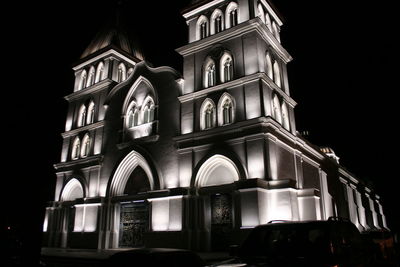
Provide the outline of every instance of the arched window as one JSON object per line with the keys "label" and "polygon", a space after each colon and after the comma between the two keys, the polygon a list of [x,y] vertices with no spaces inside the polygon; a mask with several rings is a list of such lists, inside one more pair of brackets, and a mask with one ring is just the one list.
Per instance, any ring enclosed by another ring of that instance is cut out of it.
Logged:
{"label": "arched window", "polygon": [[282,119],[283,127],[287,130],[289,131],[290,129],[290,125],[289,114],[287,106],[285,102],[283,102],[281,107],[282,113]]}
{"label": "arched window", "polygon": [[78,118],[77,123],[77,127],[81,127],[85,125],[86,119],[86,115],[87,111],[86,106],[85,104],[82,104],[79,110]]}
{"label": "arched window", "polygon": [[91,101],[88,106],[88,114],[86,120],[86,124],[92,124],[94,122],[95,110],[95,105],[93,101]]}
{"label": "arched window", "polygon": [[271,32],[273,32],[271,23],[271,19],[268,13],[266,11],[265,17],[265,21],[266,25]]}
{"label": "arched window", "polygon": [[220,126],[230,124],[234,122],[235,110],[234,101],[233,97],[229,94],[228,93],[224,93],[221,97],[218,103],[218,125]]}
{"label": "arched window", "polygon": [[278,27],[275,22],[274,20],[272,23],[272,25],[273,33],[276,39],[280,42],[280,36]]}
{"label": "arched window", "polygon": [[276,94],[273,98],[272,103],[272,117],[281,124],[282,124],[282,120],[281,107],[279,99],[277,95]]}
{"label": "arched window", "polygon": [[129,78],[132,74],[134,69],[133,68],[129,68],[127,74],[127,78]]}
{"label": "arched window", "polygon": [[208,18],[203,15],[198,19],[197,24],[197,29],[196,36],[197,40],[203,39],[204,38],[208,36],[209,32],[209,23]]}
{"label": "arched window", "polygon": [[89,70],[89,72],[86,87],[88,87],[94,84],[95,78],[95,69],[92,65]]}
{"label": "arched window", "polygon": [[151,97],[147,97],[145,101],[144,100],[144,105],[142,106],[143,118],[143,123],[148,123],[153,121],[154,120],[154,116],[155,106],[153,99]]}
{"label": "arched window", "polygon": [[203,103],[200,110],[201,117],[200,120],[200,126],[201,130],[205,130],[207,129],[214,128],[216,123],[216,114],[215,110],[216,110],[214,102],[210,99],[206,99]]}
{"label": "arched window", "polygon": [[139,125],[139,111],[138,109],[135,101],[132,101],[129,106],[128,109],[126,121],[126,124],[127,128],[131,128]]}
{"label": "arched window", "polygon": [[227,7],[225,12],[225,28],[227,29],[236,26],[238,23],[238,7],[237,3],[233,2],[231,2]]}
{"label": "arched window", "polygon": [[216,85],[216,73],[215,62],[211,58],[207,58],[207,59],[204,66],[204,78],[203,80],[205,89],[206,88],[211,87],[215,85]]}
{"label": "arched window", "polygon": [[225,82],[229,81],[233,79],[233,62],[232,57],[230,53],[225,52],[221,58],[220,61],[220,78],[221,82]]}
{"label": "arched window", "polygon": [[273,64],[274,77],[274,81],[277,86],[280,87],[281,87],[281,80],[280,67],[278,62],[276,60]]}
{"label": "arched window", "polygon": [[95,83],[97,83],[103,80],[104,79],[103,74],[104,76],[104,63],[102,62],[100,62],[97,67],[95,81]]}
{"label": "arched window", "polygon": [[74,160],[79,159],[80,151],[80,147],[81,145],[79,137],[75,137],[72,147],[71,155],[71,159]]}
{"label": "arched window", "polygon": [[87,77],[87,73],[86,70],[84,70],[81,72],[79,86],[78,85],[78,90],[84,89],[86,86]]}
{"label": "arched window", "polygon": [[218,9],[217,9],[212,13],[211,20],[211,30],[210,28],[211,34],[215,34],[221,32],[223,29],[224,23],[224,19],[222,11]]}
{"label": "arched window", "polygon": [[265,12],[263,7],[261,3],[259,3],[257,7],[257,12],[258,12],[257,16],[265,23]]}
{"label": "arched window", "polygon": [[90,151],[90,140],[91,142],[89,135],[90,134],[85,134],[85,135],[82,140],[82,145],[80,153],[81,157],[84,158],[88,156]]}
{"label": "arched window", "polygon": [[272,81],[273,79],[273,68],[271,55],[269,51],[266,54],[266,72],[268,76]]}
{"label": "arched window", "polygon": [[126,67],[124,63],[120,63],[118,67],[118,75],[117,80],[118,82],[122,82],[126,80]]}

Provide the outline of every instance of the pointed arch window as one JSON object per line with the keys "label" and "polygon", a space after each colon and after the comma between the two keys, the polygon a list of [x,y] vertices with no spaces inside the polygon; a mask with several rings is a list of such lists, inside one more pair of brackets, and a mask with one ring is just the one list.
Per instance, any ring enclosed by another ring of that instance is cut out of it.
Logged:
{"label": "pointed arch window", "polygon": [[94,67],[92,65],[89,70],[89,71],[86,87],[88,87],[94,84],[95,78],[95,72],[96,72]]}
{"label": "pointed arch window", "polygon": [[208,58],[205,63],[204,68],[204,78],[203,80],[205,89],[206,88],[211,87],[215,85],[216,85],[216,74],[215,61],[210,58]]}
{"label": "pointed arch window", "polygon": [[120,63],[118,67],[118,73],[117,80],[118,82],[122,82],[126,80],[126,67],[124,63]]}
{"label": "pointed arch window", "polygon": [[89,134],[85,134],[85,135],[82,140],[82,145],[80,153],[82,159],[83,158],[84,158],[88,156],[89,155],[90,147],[91,140],[90,139]]}
{"label": "pointed arch window", "polygon": [[142,108],[143,116],[143,123],[148,123],[153,121],[154,119],[154,115],[155,107],[154,100],[150,97],[149,97],[145,100],[144,104],[145,103]]}
{"label": "pointed arch window", "polygon": [[81,72],[79,86],[78,85],[78,90],[84,89],[86,86],[87,78],[87,74],[86,70],[84,70]]}
{"label": "pointed arch window", "polygon": [[91,101],[88,106],[88,114],[86,120],[86,124],[92,124],[94,122],[95,110],[95,105],[93,101]]}
{"label": "pointed arch window", "polygon": [[215,9],[211,16],[211,34],[215,34],[220,32],[223,30],[224,24],[224,19],[222,11],[218,9]]}
{"label": "pointed arch window", "polygon": [[76,160],[79,159],[80,151],[81,144],[80,141],[79,137],[75,137],[72,147],[71,156],[72,160]]}
{"label": "pointed arch window", "polygon": [[127,128],[131,128],[139,125],[139,111],[138,109],[135,101],[132,101],[129,106],[127,115],[126,124]]}
{"label": "pointed arch window", "polygon": [[128,78],[132,75],[133,71],[133,68],[129,68],[127,74],[127,78]]}
{"label": "pointed arch window", "polygon": [[289,114],[287,106],[288,105],[284,102],[283,102],[281,107],[282,113],[282,122],[283,126],[286,130],[290,131],[290,125]]}
{"label": "pointed arch window", "polygon": [[85,125],[86,120],[86,116],[87,112],[86,105],[84,104],[82,104],[79,110],[78,118],[77,123],[77,127],[81,127]]}
{"label": "pointed arch window", "polygon": [[104,78],[104,63],[102,62],[100,62],[97,67],[95,81],[95,83],[97,83],[103,80]]}
{"label": "pointed arch window", "polygon": [[197,30],[196,34],[197,40],[199,40],[205,38],[209,35],[209,22],[208,18],[203,15],[198,19],[197,24]]}
{"label": "pointed arch window", "polygon": [[261,22],[265,23],[265,12],[263,7],[261,3],[259,3],[257,7],[258,17],[263,21]]}
{"label": "pointed arch window", "polygon": [[272,80],[273,80],[273,68],[271,55],[269,51],[267,51],[266,56],[266,72],[268,77]]}
{"label": "pointed arch window", "polygon": [[227,6],[225,16],[225,28],[227,29],[236,26],[238,23],[238,6],[236,2],[232,2]]}
{"label": "pointed arch window", "polygon": [[282,117],[280,101],[277,95],[274,95],[272,102],[272,117],[281,124],[282,124]]}
{"label": "pointed arch window", "polygon": [[280,42],[280,36],[279,29],[274,20],[272,23],[272,31],[276,39]]}
{"label": "pointed arch window", "polygon": [[274,61],[273,66],[274,81],[277,86],[280,87],[281,87],[281,80],[280,67],[278,62],[276,61]]}
{"label": "pointed arch window", "polygon": [[265,16],[265,23],[268,29],[272,32],[273,32],[271,23],[271,19],[268,13],[266,11]]}
{"label": "pointed arch window", "polygon": [[229,81],[233,79],[233,60],[231,54],[227,52],[225,52],[221,58],[220,61],[220,70],[221,70],[220,74],[220,78],[221,82],[225,82]]}
{"label": "pointed arch window", "polygon": [[233,97],[229,94],[228,93],[224,93],[221,97],[218,103],[218,124],[219,126],[226,125],[233,123],[234,121],[235,110],[234,101]]}
{"label": "pointed arch window", "polygon": [[214,102],[210,99],[206,99],[203,103],[200,111],[201,117],[200,126],[201,130],[205,130],[208,129],[213,128],[215,127],[216,117],[216,111],[215,113],[216,108]]}

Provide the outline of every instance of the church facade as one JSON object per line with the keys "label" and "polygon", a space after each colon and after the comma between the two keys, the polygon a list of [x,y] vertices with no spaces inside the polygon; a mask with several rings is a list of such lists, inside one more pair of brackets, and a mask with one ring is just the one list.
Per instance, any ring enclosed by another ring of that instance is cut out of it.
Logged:
{"label": "church facade", "polygon": [[223,250],[231,244],[237,244],[254,226],[276,220],[325,220],[332,216],[348,218],[362,231],[387,228],[379,197],[358,178],[342,167],[332,149],[318,147],[305,140],[296,130],[294,109],[297,104],[290,94],[286,65],[293,59],[280,42],[281,19],[273,5],[268,0],[206,1],[195,1],[182,12],[190,31],[188,44],[176,50],[183,58],[183,75],[169,67],[151,67],[123,33],[114,29],[99,34],[84,52],[80,61],[73,69],[76,79],[73,92],[65,97],[69,104],[60,162],[55,165],[57,180],[54,200],[46,207],[43,247],[104,249],[134,247],[166,247],[187,248],[200,251]]}

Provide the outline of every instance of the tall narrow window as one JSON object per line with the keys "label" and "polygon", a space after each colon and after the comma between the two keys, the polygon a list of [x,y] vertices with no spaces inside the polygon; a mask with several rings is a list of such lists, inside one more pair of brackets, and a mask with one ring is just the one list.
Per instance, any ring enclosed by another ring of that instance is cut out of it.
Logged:
{"label": "tall narrow window", "polygon": [[94,121],[95,109],[95,105],[93,101],[91,101],[88,107],[88,114],[86,120],[86,124],[92,124]]}
{"label": "tall narrow window", "polygon": [[272,23],[272,25],[273,33],[276,39],[280,42],[280,35],[278,27],[275,22],[274,20]]}
{"label": "tall narrow window", "polygon": [[224,93],[221,97],[218,103],[218,125],[220,126],[230,124],[234,122],[234,113],[235,115],[234,106],[234,101],[233,97],[229,94],[228,93]]}
{"label": "tall narrow window", "polygon": [[220,74],[220,78],[221,82],[225,82],[229,81],[233,79],[233,62],[232,57],[229,52],[225,52],[221,58],[220,61],[220,70],[221,70]]}
{"label": "tall narrow window", "polygon": [[104,63],[102,62],[100,62],[97,67],[95,81],[95,83],[97,83],[103,80],[104,76],[103,78],[104,72]]}
{"label": "tall narrow window", "polygon": [[279,99],[277,95],[276,94],[273,98],[272,103],[272,117],[281,124],[282,124],[282,120],[281,107]]}
{"label": "tall narrow window", "polygon": [[89,155],[90,147],[90,138],[88,134],[87,134],[83,137],[82,142],[81,155],[82,158],[84,158],[88,156]]}
{"label": "tall narrow window", "polygon": [[265,17],[265,21],[266,25],[271,32],[273,32],[271,23],[271,19],[268,13],[266,11]]}
{"label": "tall narrow window", "polygon": [[216,73],[215,62],[211,58],[207,58],[204,67],[204,77],[203,81],[205,89],[206,88],[211,87],[215,85],[216,85]]}
{"label": "tall narrow window", "polygon": [[128,107],[128,110],[126,120],[126,126],[127,128],[131,128],[139,125],[139,111],[136,105],[136,101],[132,101]]}
{"label": "tall narrow window", "polygon": [[75,137],[72,147],[71,157],[73,161],[74,160],[75,160],[79,158],[80,150],[80,141],[79,137]]}
{"label": "tall narrow window", "polygon": [[201,107],[200,113],[201,115],[200,122],[200,126],[201,130],[209,129],[215,127],[216,118],[215,109],[216,109],[215,106],[214,102],[210,99],[206,99],[203,103]]}
{"label": "tall narrow window", "polygon": [[148,123],[153,121],[154,119],[154,113],[155,107],[153,99],[150,97],[143,103],[145,103],[143,107],[143,123]]}
{"label": "tall narrow window", "polygon": [[265,23],[265,14],[264,9],[262,5],[263,4],[258,4],[258,9],[257,7],[258,15],[258,16],[262,21],[263,22]]}
{"label": "tall narrow window", "polygon": [[222,11],[219,9],[215,9],[211,16],[211,34],[215,34],[220,32],[223,30],[224,24],[224,20]]}
{"label": "tall narrow window", "polygon": [[87,112],[86,105],[82,104],[79,110],[78,118],[77,123],[77,127],[81,127],[85,125],[86,119],[86,114]]}
{"label": "tall narrow window", "polygon": [[209,28],[208,23],[209,23],[208,18],[203,15],[198,19],[197,24],[196,35],[196,39],[199,40],[204,38],[208,36],[209,32]]}
{"label": "tall narrow window", "polygon": [[236,26],[238,23],[238,6],[236,2],[230,2],[227,7],[225,13],[225,28],[227,29]]}
{"label": "tall narrow window", "polygon": [[87,78],[87,74],[86,70],[83,70],[80,77],[80,81],[79,83],[78,90],[84,89],[86,86]]}
{"label": "tall narrow window", "polygon": [[122,63],[120,63],[118,67],[118,75],[117,80],[118,82],[122,82],[126,80],[126,66]]}
{"label": "tall narrow window", "polygon": [[92,65],[89,70],[89,76],[88,74],[87,85],[86,83],[87,87],[88,87],[94,84],[95,78],[95,69]]}
{"label": "tall narrow window", "polygon": [[287,106],[285,102],[283,102],[281,107],[282,113],[282,123],[284,128],[289,131],[290,129],[290,125],[289,114]]}
{"label": "tall narrow window", "polygon": [[274,76],[274,80],[275,84],[279,87],[281,87],[281,80],[280,67],[278,62],[276,60],[273,65]]}
{"label": "tall narrow window", "polygon": [[127,74],[127,78],[129,78],[132,74],[134,70],[133,68],[129,68]]}
{"label": "tall narrow window", "polygon": [[266,55],[266,72],[268,76],[272,81],[273,79],[273,68],[271,55],[269,51],[268,51]]}

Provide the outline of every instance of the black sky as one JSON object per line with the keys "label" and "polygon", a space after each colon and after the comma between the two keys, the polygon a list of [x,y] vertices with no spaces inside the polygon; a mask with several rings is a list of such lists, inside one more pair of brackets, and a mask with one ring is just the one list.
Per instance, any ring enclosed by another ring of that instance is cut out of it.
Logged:
{"label": "black sky", "polygon": [[[394,14],[395,8],[384,1],[328,0],[297,1],[274,0],[285,20],[285,24],[282,28],[282,44],[295,59],[288,65],[291,94],[297,103],[296,116],[298,130],[307,130],[311,132],[310,140],[317,145],[332,147],[345,167],[360,178],[368,180],[381,196],[390,226],[399,228],[399,220],[396,215],[398,171],[396,162],[398,146],[396,124],[398,120],[396,114],[397,69],[396,50],[399,46],[395,39],[398,32]],[[7,68],[3,79],[2,132],[5,143],[2,180],[6,182],[2,188],[6,203],[6,214],[2,229],[10,224],[23,234],[26,249],[38,242],[45,202],[53,198],[55,177],[52,165],[59,161],[62,141],[60,134],[64,129],[67,104],[63,97],[73,91],[73,76],[72,67],[101,26],[114,12],[117,1],[74,0],[63,1],[16,3],[3,8],[3,12],[11,14],[9,18],[2,17],[2,27],[3,67]],[[187,43],[187,28],[179,12],[190,1],[141,1],[125,1],[124,8],[128,28],[142,44],[146,58],[155,66],[168,65],[182,71],[181,57],[173,50]]]}

